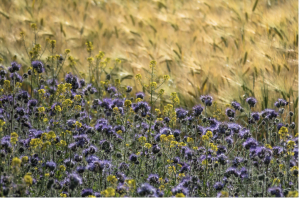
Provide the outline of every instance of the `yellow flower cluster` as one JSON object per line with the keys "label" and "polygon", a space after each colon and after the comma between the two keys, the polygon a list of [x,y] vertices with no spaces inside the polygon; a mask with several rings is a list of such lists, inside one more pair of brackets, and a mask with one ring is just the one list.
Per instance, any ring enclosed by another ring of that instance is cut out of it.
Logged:
{"label": "yellow flower cluster", "polygon": [[112,184],[118,183],[116,182],[118,181],[116,177],[117,176],[111,175],[110,175],[107,177],[107,181]]}
{"label": "yellow flower cluster", "polygon": [[288,134],[288,129],[285,127],[281,127],[279,131],[278,132],[279,136],[280,134],[280,139],[285,140],[287,138]]}
{"label": "yellow flower cluster", "polygon": [[149,143],[145,143],[144,147],[145,146],[148,150],[149,149],[153,146]]}
{"label": "yellow flower cluster", "polygon": [[11,134],[10,142],[13,144],[17,144],[16,143],[18,140],[18,134],[16,132],[14,132],[12,133]]}
{"label": "yellow flower cluster", "polygon": [[176,92],[172,92],[171,95],[171,99],[174,105],[179,105],[180,104],[180,100]]}
{"label": "yellow flower cluster", "polygon": [[139,142],[142,143],[146,141],[146,137],[142,136],[138,138]]}

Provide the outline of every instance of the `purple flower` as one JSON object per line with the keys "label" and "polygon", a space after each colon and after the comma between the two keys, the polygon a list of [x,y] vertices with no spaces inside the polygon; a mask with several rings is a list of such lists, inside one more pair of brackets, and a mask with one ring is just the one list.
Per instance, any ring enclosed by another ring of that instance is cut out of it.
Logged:
{"label": "purple flower", "polygon": [[271,195],[275,196],[274,195],[277,197],[283,197],[282,189],[279,187],[272,187],[268,189],[268,191]]}
{"label": "purple flower", "polygon": [[32,61],[32,63],[31,63],[33,68],[35,68],[33,69],[39,73],[43,73],[45,71],[43,63],[40,61]]}
{"label": "purple flower", "polygon": [[205,105],[206,106],[211,106],[212,104],[213,98],[211,96],[207,95],[203,96],[201,96],[200,99]]}
{"label": "purple flower", "polygon": [[82,184],[82,180],[80,176],[75,173],[74,173],[70,175],[69,178],[69,183],[70,181],[69,185],[70,183],[69,188],[72,190],[74,190],[77,186]]}
{"label": "purple flower", "polygon": [[231,167],[227,169],[224,175],[227,177],[231,177],[229,176],[234,175],[236,177],[240,176],[239,175],[235,167]]}
{"label": "purple flower", "polygon": [[243,144],[244,148],[248,150],[251,148],[256,148],[257,145],[258,147],[258,143],[255,139],[251,138],[248,138]]}
{"label": "purple flower", "polygon": [[278,115],[278,114],[275,110],[271,109],[265,109],[265,110],[261,112],[262,117],[265,118],[270,119],[270,120],[277,117]]}
{"label": "purple flower", "polygon": [[224,184],[221,182],[216,182],[214,186],[215,190],[219,191],[223,189],[224,188]]}
{"label": "purple flower", "polygon": [[144,99],[145,94],[143,92],[140,92],[136,93],[136,98]]}
{"label": "purple flower", "polygon": [[275,107],[279,108],[282,107],[286,106],[290,103],[283,99],[277,99],[279,100],[274,103]]}
{"label": "purple flower", "polygon": [[231,104],[232,106],[235,110],[239,110],[242,109],[241,105],[239,105],[241,104],[235,101],[234,100]]}
{"label": "purple flower", "polygon": [[132,162],[136,162],[137,160],[137,155],[133,154],[131,154],[129,158],[130,161]]}
{"label": "purple flower", "polygon": [[253,112],[255,113],[251,113],[251,117],[255,120],[253,121],[258,121],[260,118],[260,114],[257,112]]}
{"label": "purple flower", "polygon": [[55,170],[56,166],[56,163],[52,161],[48,161],[50,162],[46,162],[46,168],[47,168],[51,171]]}
{"label": "purple flower", "polygon": [[179,193],[182,193],[186,196],[188,196],[188,189],[179,184],[179,185],[173,188],[172,187],[172,191],[171,189],[173,195],[175,195]]}
{"label": "purple flower", "polygon": [[230,118],[234,118],[235,114],[235,111],[233,109],[227,108],[226,111],[226,115]]}
{"label": "purple flower", "polygon": [[93,190],[88,188],[89,189],[83,189],[81,193],[82,198],[83,197],[86,197],[90,195],[93,195]]}
{"label": "purple flower", "polygon": [[193,115],[196,117],[200,116],[203,110],[203,107],[200,105],[196,105],[198,106],[193,107]]}
{"label": "purple flower", "polygon": [[142,186],[138,188],[137,191],[138,195],[144,197],[144,196],[148,196],[153,195],[156,191],[156,189],[154,187],[147,183],[145,183],[141,185]]}
{"label": "purple flower", "polygon": [[246,101],[249,105],[250,107],[254,107],[257,102],[257,101],[254,97],[250,97],[246,99]]}
{"label": "purple flower", "polygon": [[156,174],[150,174],[148,177],[147,181],[151,184],[159,184],[159,176]]}

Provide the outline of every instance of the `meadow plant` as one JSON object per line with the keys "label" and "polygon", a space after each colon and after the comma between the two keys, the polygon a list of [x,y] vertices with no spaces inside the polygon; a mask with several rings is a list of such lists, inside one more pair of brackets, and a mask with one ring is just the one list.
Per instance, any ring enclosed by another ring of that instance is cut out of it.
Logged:
{"label": "meadow plant", "polygon": [[[92,58],[93,45],[90,41],[86,42],[88,55],[89,73],[87,79],[75,69],[76,61],[70,54],[70,50],[66,50],[64,55],[56,55],[56,40],[48,40],[51,54],[44,61],[40,57],[43,48],[37,43],[36,26],[32,25],[35,36],[34,48],[28,53],[31,65],[27,71],[16,60],[7,65],[1,66],[0,75],[0,196],[11,197],[27,196],[72,197],[118,197],[122,196],[137,197],[251,197],[298,197],[298,135],[295,123],[291,121],[295,113],[289,109],[290,102],[279,98],[274,106],[257,112],[253,109],[261,103],[253,96],[245,97],[242,104],[235,101],[222,110],[210,95],[202,95],[199,99],[202,103],[190,109],[180,106],[179,94],[173,91],[168,98],[170,102],[157,104],[157,100],[163,97],[164,91],[161,87],[170,79],[168,75],[156,76],[157,64],[155,60],[150,62],[150,78],[142,80],[142,76],[138,73],[135,78],[142,84],[143,92],[133,93],[132,87],[123,85],[119,77],[112,74],[121,63],[120,59],[115,59],[115,66],[107,69],[110,59],[104,59],[104,51]],[[67,59],[74,72],[65,73],[63,79],[59,79],[60,74],[65,68],[64,63]],[[21,84],[29,78],[31,83],[29,87]]]}

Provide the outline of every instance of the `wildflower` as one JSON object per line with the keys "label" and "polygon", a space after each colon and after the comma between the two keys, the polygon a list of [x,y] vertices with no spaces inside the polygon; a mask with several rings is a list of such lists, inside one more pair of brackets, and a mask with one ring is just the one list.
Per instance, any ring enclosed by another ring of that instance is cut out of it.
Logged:
{"label": "wildflower", "polygon": [[63,197],[67,197],[67,194],[63,193],[61,193],[60,196]]}
{"label": "wildflower", "polygon": [[278,186],[280,183],[280,179],[276,178],[273,180],[273,184],[271,185],[275,186]]}
{"label": "wildflower", "polygon": [[41,113],[45,112],[45,108],[43,107],[39,107],[38,109],[39,113]]}
{"label": "wildflower", "polygon": [[269,144],[265,144],[265,147],[269,149],[272,149],[272,146]]}
{"label": "wildflower", "polygon": [[187,141],[188,143],[193,142],[193,138],[187,137]]}
{"label": "wildflower", "polygon": [[298,191],[289,191],[286,197],[299,197]]}
{"label": "wildflower", "polygon": [[142,77],[141,74],[138,74],[135,76],[137,80],[141,80]]}
{"label": "wildflower", "polygon": [[177,197],[184,197],[186,196],[182,193],[178,193],[174,196]]}
{"label": "wildflower", "polygon": [[125,100],[124,104],[126,108],[127,107],[131,107],[132,103],[130,100]]}
{"label": "wildflower", "polygon": [[54,131],[50,131],[49,133],[48,131],[47,138],[48,140],[53,139],[57,138],[56,137],[56,135]]}
{"label": "wildflower", "polygon": [[291,140],[290,139],[287,143],[287,148],[289,149],[293,149],[295,145],[295,142]]}
{"label": "wildflower", "polygon": [[142,184],[140,188],[137,189],[137,192],[139,196],[149,196],[154,195],[155,191],[156,191],[154,187],[147,183],[143,183],[145,184]]}
{"label": "wildflower", "polygon": [[140,137],[139,137],[138,141],[142,143],[146,141],[146,137],[142,136]]}
{"label": "wildflower", "polygon": [[149,143],[145,143],[144,147],[145,146],[148,150],[149,149],[153,146]]}
{"label": "wildflower", "polygon": [[203,135],[202,138],[203,141],[205,142],[209,140],[209,139],[208,135]]}
{"label": "wildflower", "polygon": [[257,102],[257,101],[254,97],[250,97],[246,99],[246,101],[249,105],[250,107],[254,107]]}
{"label": "wildflower", "polygon": [[118,180],[117,180],[116,176],[112,175],[110,175],[107,177],[107,181],[111,183],[111,184],[115,184]]}
{"label": "wildflower", "polygon": [[63,165],[60,165],[59,168],[60,171],[65,171],[66,169],[67,168]]}
{"label": "wildflower", "polygon": [[115,189],[111,187],[109,187],[105,190],[101,191],[101,195],[103,195],[103,197],[114,197],[115,195]]}
{"label": "wildflower", "polygon": [[28,186],[32,185],[33,181],[32,176],[31,178],[31,174],[27,173],[24,177],[23,179],[26,185]]}
{"label": "wildflower", "polygon": [[13,167],[20,167],[21,163],[21,160],[18,158],[16,157],[12,159],[12,163],[11,163]]}
{"label": "wildflower", "polygon": [[21,160],[23,164],[24,163],[27,163],[29,159],[28,160],[28,156],[23,156]]}

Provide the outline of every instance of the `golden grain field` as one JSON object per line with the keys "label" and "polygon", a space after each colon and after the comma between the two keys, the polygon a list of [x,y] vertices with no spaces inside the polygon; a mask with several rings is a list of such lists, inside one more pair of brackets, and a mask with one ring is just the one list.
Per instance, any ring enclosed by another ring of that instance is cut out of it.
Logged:
{"label": "golden grain field", "polygon": [[[268,107],[273,109],[273,102],[279,98],[285,98],[291,102],[290,108],[296,107],[298,92],[298,0],[105,0],[0,0],[0,55],[4,60],[4,64],[8,65],[14,55],[23,66],[29,65],[30,61],[25,51],[30,48],[35,38],[29,24],[36,23],[38,27],[38,42],[44,47],[47,38],[55,39],[57,43],[57,53],[63,53],[66,48],[71,49],[71,54],[77,61],[76,69],[80,72],[86,72],[88,67],[87,59],[89,55],[86,51],[85,41],[93,42],[95,56],[100,50],[105,52],[105,56],[114,59],[119,57],[122,61],[122,65],[116,72],[124,84],[133,86],[135,90],[142,90],[141,86],[133,77],[140,72],[145,77],[151,60],[157,60],[157,76],[169,74],[171,78],[165,88],[166,92],[165,101],[172,91],[178,92],[183,106],[190,106],[200,101],[198,96],[210,93],[219,104],[228,104],[233,100],[242,101],[244,95],[253,95],[260,101],[257,110]],[[25,47],[20,35],[21,31],[25,32]],[[64,72],[71,71],[66,63]],[[49,52],[47,48],[44,57]]]}

